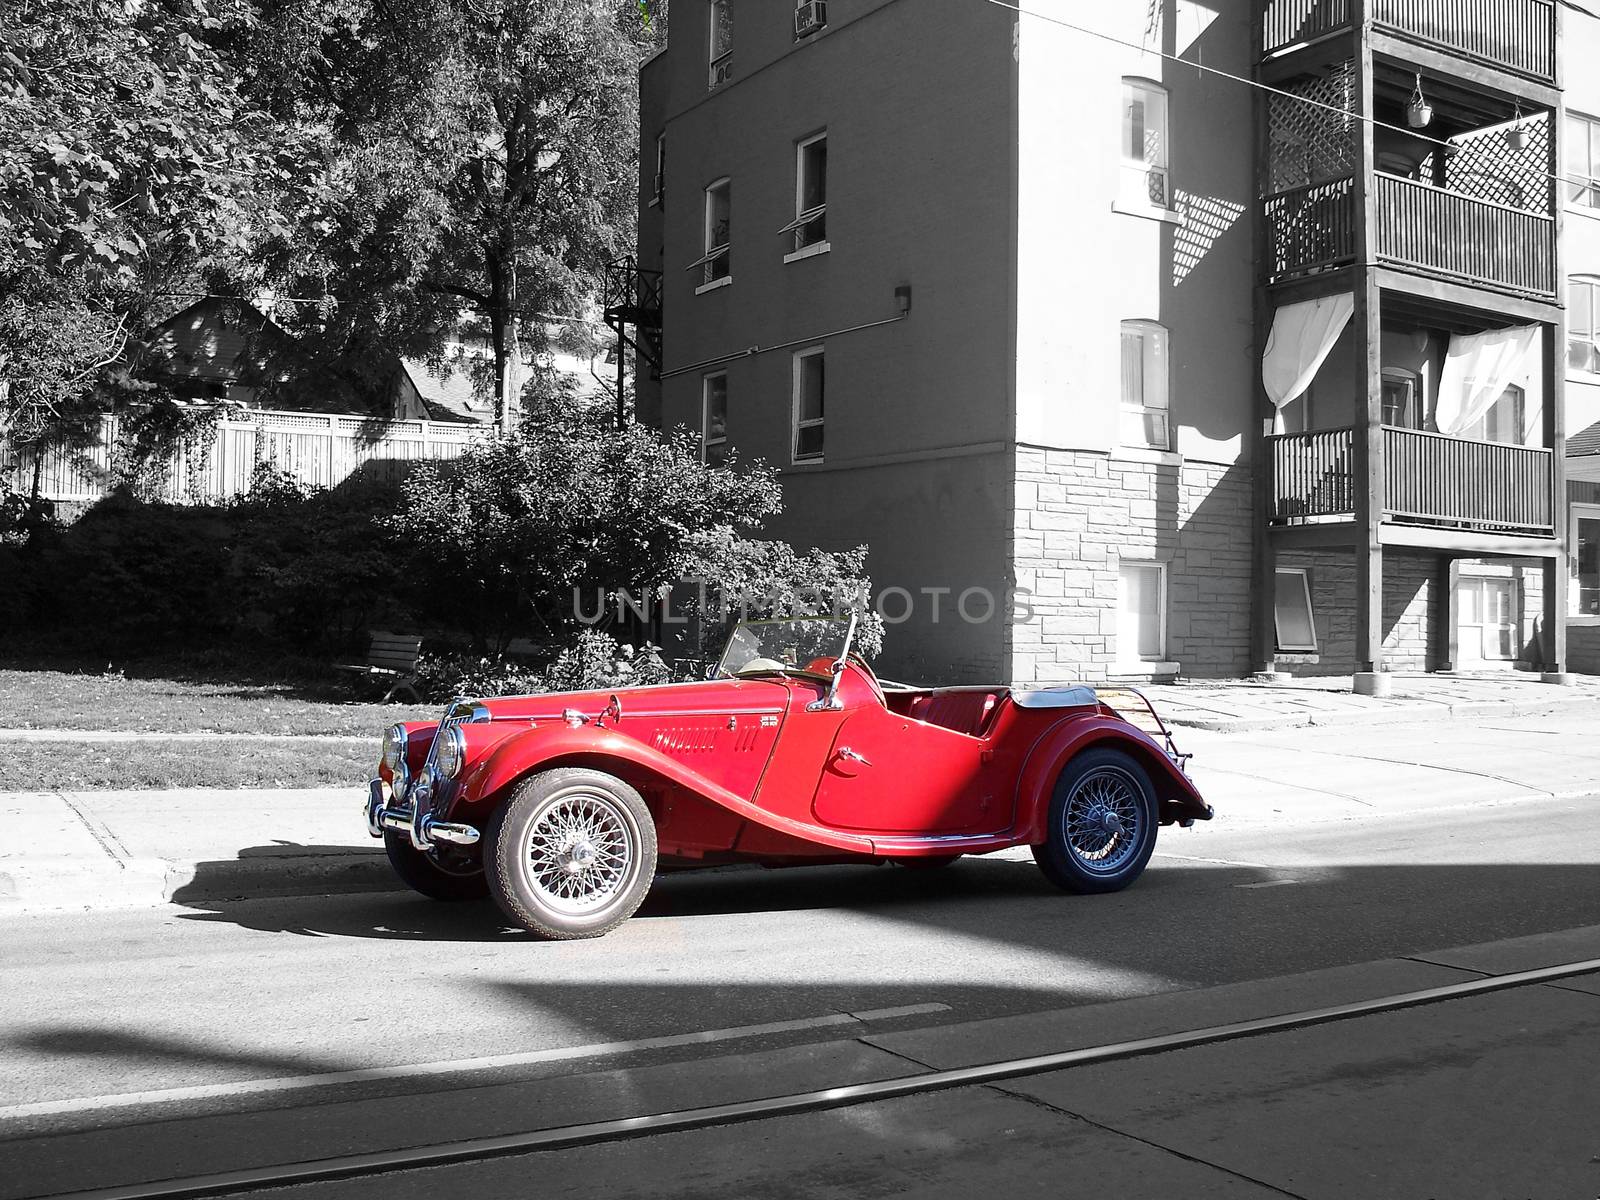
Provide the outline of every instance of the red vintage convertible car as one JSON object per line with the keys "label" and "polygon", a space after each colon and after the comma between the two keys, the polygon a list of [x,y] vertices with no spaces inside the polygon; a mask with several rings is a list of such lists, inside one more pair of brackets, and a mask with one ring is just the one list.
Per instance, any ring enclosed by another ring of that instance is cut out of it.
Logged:
{"label": "red vintage convertible car", "polygon": [[395,725],[386,734],[378,777],[370,785],[366,819],[403,881],[426,896],[452,900],[491,894],[513,922],[548,938],[601,936],[635,913],[658,869],[749,860],[770,865],[892,861],[911,866],[940,866],[958,858],[1026,844],[1050,881],[1076,893],[1118,891],[1139,877],[1154,850],[1157,826],[1211,818],[1159,717],[1150,732],[1137,728],[1085,686],[1020,692],[1001,687],[887,688],[851,648],[856,621],[810,618],[741,623],[709,681],[609,691],[452,702],[439,723]]}

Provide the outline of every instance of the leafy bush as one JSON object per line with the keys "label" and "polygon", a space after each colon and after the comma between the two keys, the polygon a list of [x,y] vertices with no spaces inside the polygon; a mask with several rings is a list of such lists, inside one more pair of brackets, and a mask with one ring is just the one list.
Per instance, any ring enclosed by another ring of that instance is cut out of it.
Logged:
{"label": "leafy bush", "polygon": [[532,627],[558,636],[576,626],[575,596],[626,590],[638,594],[676,579],[691,537],[717,528],[752,530],[779,508],[779,490],[773,473],[759,465],[745,472],[702,464],[697,438],[683,430],[668,437],[638,426],[616,431],[601,414],[550,409],[507,439],[475,446],[451,463],[420,465],[405,483],[402,509],[387,525],[411,552],[407,573],[413,605],[440,625],[464,625],[479,653],[503,648],[518,629]]}
{"label": "leafy bush", "polygon": [[431,702],[442,702],[456,697],[481,698],[538,693],[546,690],[542,673],[516,660],[463,654],[425,654],[419,657],[417,667],[417,690],[424,699]]}
{"label": "leafy bush", "polygon": [[640,651],[597,630],[587,629],[579,632],[572,644],[560,653],[545,674],[546,690],[561,692],[644,686],[671,682],[671,672],[655,647],[648,644]]}
{"label": "leafy bush", "polygon": [[397,598],[401,582],[401,556],[386,521],[400,503],[395,485],[357,475],[331,491],[310,492],[272,470],[258,468],[251,491],[229,508],[229,519],[238,533],[234,565],[241,607],[254,614],[271,634],[292,645],[358,650],[363,629],[408,622],[406,610]]}
{"label": "leafy bush", "polygon": [[652,645],[639,650],[595,630],[583,630],[542,672],[517,659],[463,654],[422,655],[418,662],[418,691],[429,701],[441,702],[454,697],[478,698],[644,686],[671,682],[671,671]]}
{"label": "leafy bush", "polygon": [[699,655],[707,660],[717,655],[737,620],[775,617],[859,614],[855,647],[868,660],[881,652],[884,638],[884,619],[870,607],[871,584],[865,572],[867,546],[837,553],[814,549],[801,553],[785,542],[742,538],[723,528],[691,538],[684,561],[684,576],[705,583],[704,592],[697,587],[684,607]]}
{"label": "leafy bush", "polygon": [[27,548],[32,561],[33,611],[41,622],[73,633],[82,644],[97,651],[117,651],[136,646],[202,643],[225,636],[238,624],[238,602],[230,586],[233,531],[219,510],[145,504],[119,490],[95,505],[70,527],[36,532]]}

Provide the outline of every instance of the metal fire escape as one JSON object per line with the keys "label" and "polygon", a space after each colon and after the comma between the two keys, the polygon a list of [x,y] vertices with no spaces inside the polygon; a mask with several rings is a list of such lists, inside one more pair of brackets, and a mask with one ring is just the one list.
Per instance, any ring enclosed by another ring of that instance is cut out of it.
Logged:
{"label": "metal fire escape", "polygon": [[624,346],[631,347],[636,357],[636,374],[640,369],[640,362],[648,365],[651,380],[660,378],[661,356],[662,272],[641,268],[634,257],[628,256],[607,265],[604,303],[604,320],[617,335],[616,418],[619,429],[628,423],[626,392],[626,362]]}

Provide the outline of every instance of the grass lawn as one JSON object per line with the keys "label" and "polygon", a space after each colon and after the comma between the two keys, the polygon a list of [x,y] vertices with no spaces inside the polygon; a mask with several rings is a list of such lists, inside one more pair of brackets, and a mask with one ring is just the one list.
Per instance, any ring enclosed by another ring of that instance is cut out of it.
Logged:
{"label": "grass lawn", "polygon": [[110,743],[0,741],[0,791],[70,791],[202,787],[309,787],[365,783],[375,770],[378,742],[289,742],[232,739],[216,742],[150,740]]}
{"label": "grass lawn", "polygon": [[[387,725],[397,721],[436,718],[442,706],[387,705],[365,702],[341,702],[336,698],[308,698],[293,684],[224,683],[47,670],[0,669],[0,728],[41,728],[182,733],[212,731],[248,733],[370,735],[376,742]],[[282,749],[282,755],[299,755],[305,751]]]}

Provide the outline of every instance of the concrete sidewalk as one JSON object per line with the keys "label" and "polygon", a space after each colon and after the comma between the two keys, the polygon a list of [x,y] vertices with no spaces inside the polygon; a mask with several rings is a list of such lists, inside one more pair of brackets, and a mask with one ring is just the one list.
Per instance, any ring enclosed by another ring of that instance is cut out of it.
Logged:
{"label": "concrete sidewalk", "polygon": [[[344,892],[398,887],[380,847],[367,833],[362,814],[364,787],[0,794],[0,913],[46,909],[106,908],[225,898]],[[1593,735],[1595,717],[1587,705],[1568,704],[1542,716],[1518,718],[1504,705],[1491,716],[1427,723],[1386,722],[1361,728],[1284,728],[1247,733],[1187,728],[1178,735],[1179,748],[1192,752],[1191,775],[1219,815],[1200,832],[1375,819],[1427,811],[1600,794],[1600,748]]]}
{"label": "concrete sidewalk", "polygon": [[1307,678],[1271,684],[1248,681],[1199,681],[1140,686],[1169,724],[1187,728],[1242,732],[1324,725],[1366,725],[1437,721],[1486,716],[1514,716],[1561,712],[1600,704],[1600,676],[1577,676],[1573,687],[1543,683],[1536,673],[1511,671],[1473,673],[1394,675],[1392,694],[1384,699],[1354,694],[1349,676]]}

